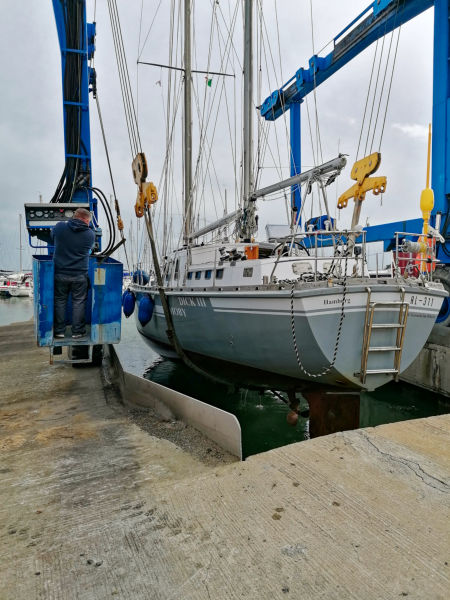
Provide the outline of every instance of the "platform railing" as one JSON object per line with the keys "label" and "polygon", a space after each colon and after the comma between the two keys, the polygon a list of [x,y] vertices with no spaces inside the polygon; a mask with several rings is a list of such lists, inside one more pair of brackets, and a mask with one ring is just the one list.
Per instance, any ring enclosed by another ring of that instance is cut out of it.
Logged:
{"label": "platform railing", "polygon": [[[285,241],[280,243],[280,253],[276,260],[270,278],[272,282],[283,255],[286,259],[284,252],[285,245],[290,247],[288,257],[297,263],[314,263],[313,269],[311,273],[313,282],[327,276],[340,278],[344,276],[344,268],[342,263],[347,264],[347,276],[352,274],[355,263],[361,265],[361,269],[356,269],[360,276],[368,273],[367,266],[367,251],[366,232],[362,230],[342,230],[338,231],[326,230],[303,232],[295,237],[287,237]],[[295,244],[310,253],[302,256],[293,254]],[[320,256],[320,251],[330,248],[334,249],[331,255]],[[331,267],[324,269],[324,263],[332,263]],[[300,275],[310,274],[306,272]],[[337,269],[334,265],[338,265]]]}
{"label": "platform railing", "polygon": [[[393,263],[394,267],[394,277],[407,276],[424,279],[428,281],[432,281],[435,268],[440,261],[435,257],[436,247],[436,239],[432,236],[426,236],[422,233],[400,232],[395,232],[395,250]],[[421,254],[408,250],[406,242],[417,242],[421,237],[426,237],[427,245],[427,249],[425,257],[421,257]],[[421,263],[426,263],[426,267],[424,270]],[[409,254],[409,257],[405,256]]]}

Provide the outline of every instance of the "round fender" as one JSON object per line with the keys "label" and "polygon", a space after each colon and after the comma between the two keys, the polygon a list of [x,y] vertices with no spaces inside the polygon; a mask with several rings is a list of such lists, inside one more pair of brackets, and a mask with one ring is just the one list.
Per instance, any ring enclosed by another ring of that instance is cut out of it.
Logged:
{"label": "round fender", "polygon": [[149,323],[152,317],[154,308],[154,302],[150,295],[146,294],[139,298],[138,307],[138,319],[140,323],[143,327]]}
{"label": "round fender", "polygon": [[136,300],[135,295],[132,291],[126,290],[122,296],[122,305],[124,314],[126,318],[130,317],[133,313],[135,308],[135,304]]}
{"label": "round fender", "polygon": [[133,282],[137,284],[143,285],[147,285],[149,282],[149,276],[147,272],[141,269],[137,269],[133,274]]}

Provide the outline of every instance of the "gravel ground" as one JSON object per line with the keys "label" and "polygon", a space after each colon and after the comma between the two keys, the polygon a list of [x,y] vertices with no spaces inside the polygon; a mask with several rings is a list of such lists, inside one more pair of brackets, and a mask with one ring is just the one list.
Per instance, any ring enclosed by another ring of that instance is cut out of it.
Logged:
{"label": "gravel ground", "polygon": [[126,408],[129,419],[147,433],[155,437],[169,441],[195,457],[205,464],[214,466],[236,462],[238,459],[222,449],[194,428],[178,420],[162,420],[155,412],[150,409],[135,408],[128,406]]}

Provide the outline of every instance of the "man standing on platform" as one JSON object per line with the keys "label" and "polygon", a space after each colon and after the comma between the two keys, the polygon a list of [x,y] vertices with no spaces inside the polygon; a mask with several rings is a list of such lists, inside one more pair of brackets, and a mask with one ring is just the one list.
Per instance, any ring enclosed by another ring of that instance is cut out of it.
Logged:
{"label": "man standing on platform", "polygon": [[88,277],[89,255],[94,245],[95,239],[95,233],[89,227],[91,215],[86,208],[78,208],[75,212],[73,217],[67,221],[57,223],[52,232],[52,238],[54,246],[54,252],[53,259],[55,272],[54,285],[54,338],[65,338],[65,316],[67,301],[70,293],[72,297],[72,339],[82,339],[86,334],[85,312],[89,281]]}

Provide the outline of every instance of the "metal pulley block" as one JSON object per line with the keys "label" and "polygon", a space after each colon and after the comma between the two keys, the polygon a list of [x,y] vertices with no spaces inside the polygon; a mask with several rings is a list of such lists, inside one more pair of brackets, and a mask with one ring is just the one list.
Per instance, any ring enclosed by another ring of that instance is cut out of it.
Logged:
{"label": "metal pulley block", "polygon": [[156,202],[158,198],[158,195],[156,187],[153,182],[146,182],[145,180],[148,174],[148,168],[146,158],[144,153],[138,153],[132,163],[132,168],[134,180],[138,186],[138,190],[135,208],[135,213],[138,218],[144,216],[144,212],[146,207]]}
{"label": "metal pulley block", "polygon": [[146,158],[144,152],[137,154],[132,163],[132,170],[135,183],[139,185],[144,182],[148,174],[148,170]]}

